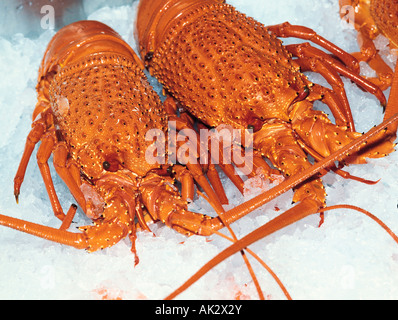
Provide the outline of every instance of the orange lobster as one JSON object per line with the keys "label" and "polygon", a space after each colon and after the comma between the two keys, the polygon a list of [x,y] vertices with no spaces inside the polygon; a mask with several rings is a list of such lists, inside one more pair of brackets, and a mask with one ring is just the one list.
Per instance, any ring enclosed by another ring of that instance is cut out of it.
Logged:
{"label": "orange lobster", "polygon": [[[283,192],[304,182],[344,157],[346,153],[352,153],[376,135],[385,134],[384,128],[397,121],[397,116],[370,132],[356,139],[319,162],[315,166],[306,168],[279,185],[277,190],[273,190],[216,218],[212,218],[187,211],[185,198],[181,199],[174,187],[170,171],[183,170],[183,176],[194,177],[206,192],[212,193],[210,186],[197,176],[201,171],[200,167],[188,164],[188,170],[178,167],[170,169],[145,162],[142,152],[150,146],[142,137],[146,131],[153,128],[165,131],[168,115],[160,106],[160,102],[145,80],[140,61],[129,47],[113,30],[98,22],[88,21],[73,24],[63,29],[54,37],[47,50],[39,73],[38,100],[33,117],[33,127],[27,139],[25,150],[15,180],[15,195],[17,199],[28,161],[35,145],[41,141],[38,153],[38,163],[55,213],[63,222],[59,230],[0,215],[0,224],[54,241],[90,251],[110,246],[126,236],[132,240],[132,251],[134,252],[135,227],[134,218],[137,218],[142,228],[147,228],[144,213],[148,213],[153,220],[161,220],[182,233],[210,234],[225,225],[222,220],[230,223]],[[63,213],[53,186],[47,162],[53,152],[55,169],[65,182],[83,211],[94,220],[94,226],[80,227],[81,233],[73,233],[66,231],[76,210],[73,204],[67,214]],[[312,201],[301,201],[301,210],[287,211],[265,231],[261,230],[256,235],[264,236],[313,212]],[[305,87],[297,100],[304,99],[308,91]],[[238,251],[245,247],[238,241],[233,248]],[[138,124],[142,122],[148,125],[145,129]],[[215,199],[213,205],[221,210]],[[192,186],[192,177],[188,182]]]}
{"label": "orange lobster", "polygon": [[[231,222],[230,217],[242,216],[280,194],[290,187],[295,188],[294,201],[296,205],[267,224],[240,240],[213,259],[179,289],[167,298],[173,298],[222,260],[261,238],[310,214],[325,211],[325,192],[319,175],[312,175],[316,172],[323,174],[325,169],[333,168],[331,159],[344,159],[343,164],[364,163],[367,157],[382,157],[393,151],[397,127],[395,119],[386,127],[386,121],[378,128],[379,132],[371,131],[371,139],[356,132],[340,75],[347,77],[365,90],[374,94],[384,107],[385,97],[379,87],[359,75],[359,65],[356,59],[306,27],[293,26],[288,23],[267,27],[237,11],[222,0],[140,0],[137,22],[137,35],[141,54],[150,73],[162,83],[166,91],[178,100],[188,112],[211,128],[224,123],[239,129],[254,129],[254,148],[267,158],[288,179],[277,187],[237,207],[223,215],[225,221]],[[331,52],[331,56],[307,43],[284,46],[277,37],[296,37],[312,41]],[[303,71],[319,72],[331,86],[331,90],[312,83],[303,75]],[[336,120],[335,125],[323,113],[312,109],[315,100],[320,100],[328,105]],[[387,108],[385,120],[398,112],[398,108],[394,101]],[[240,190],[243,182],[236,179],[232,171],[226,170],[227,177],[231,178]],[[262,175],[271,179],[275,169],[263,167]],[[353,151],[351,145],[364,138],[360,151]],[[309,154],[318,162],[313,167],[307,158]],[[346,173],[334,168],[336,172],[348,178],[355,178]],[[394,238],[398,243],[398,238],[386,227],[382,225]],[[391,97],[398,96],[396,91]],[[366,214],[364,210],[355,208]]]}
{"label": "orange lobster", "polygon": [[[158,220],[184,234],[209,234],[214,227],[220,229],[223,225],[219,219],[187,211],[187,196],[182,197],[174,184],[173,172],[181,180],[183,196],[191,193],[194,178],[208,195],[212,204],[222,212],[222,207],[210,185],[204,177],[199,164],[188,163],[187,168],[180,166],[170,167],[146,161],[145,154],[152,142],[146,140],[145,136],[149,129],[157,129],[167,134],[167,121],[172,115],[168,116],[159,98],[151,88],[144,75],[142,62],[116,32],[102,23],[94,21],[80,21],[62,28],[49,43],[40,67],[37,87],[38,101],[34,111],[32,128],[28,136],[20,164],[14,180],[14,191],[17,202],[29,159],[36,144],[41,141],[37,154],[37,161],[55,216],[63,221],[59,230],[6,216],[0,214],[0,224],[53,241],[89,251],[93,251],[111,246],[127,236],[132,240],[132,251],[135,253],[136,218],[141,228],[149,230],[146,221],[148,215],[154,221]],[[66,230],[69,226],[77,209],[77,205],[72,205],[65,216],[55,191],[47,161],[52,153],[55,170],[63,180],[86,215],[93,220],[94,225],[80,227],[81,233],[73,233]]]}
{"label": "orange lobster", "polygon": [[[353,120],[339,73],[349,78],[363,88],[375,94],[384,105],[386,101],[381,90],[375,85],[358,75],[356,59],[306,27],[293,26],[288,23],[267,27],[246,16],[220,0],[159,0],[153,1],[141,0],[138,13],[137,32],[141,54],[149,70],[164,86],[191,114],[210,127],[226,124],[239,129],[253,128],[254,148],[271,161],[274,166],[287,177],[300,173],[311,165],[307,158],[308,154],[320,161],[361,135],[355,132]],[[291,212],[305,211],[315,213],[325,205],[325,191],[320,179],[314,179],[297,187],[292,201],[299,203]],[[364,163],[366,157],[383,157],[394,150],[395,129],[378,136],[384,141],[372,141],[359,153],[351,154],[345,159],[345,163]],[[295,45],[283,46],[278,37],[297,37],[310,40],[327,49],[335,55],[336,59],[306,43]],[[300,71],[317,71],[333,86],[331,90],[310,82]],[[321,100],[329,106],[336,120],[336,125],[331,122],[324,113],[311,109],[315,100]],[[271,179],[270,169],[262,174]],[[227,172],[228,177],[233,178],[233,174]]]}
{"label": "orange lobster", "polygon": [[390,40],[390,48],[397,48],[398,44],[398,2],[395,0],[339,0],[340,10],[341,17],[349,23],[353,24],[358,31],[358,41],[361,51],[353,54],[358,60],[367,62],[377,73],[379,77],[369,79],[385,90],[391,85],[393,77],[393,72],[383,59],[379,54],[373,41],[378,35],[382,34]]}

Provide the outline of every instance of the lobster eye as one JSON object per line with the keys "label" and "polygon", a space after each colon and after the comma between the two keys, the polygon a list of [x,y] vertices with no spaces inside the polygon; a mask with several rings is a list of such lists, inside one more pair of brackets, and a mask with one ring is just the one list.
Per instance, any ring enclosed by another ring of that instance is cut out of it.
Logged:
{"label": "lobster eye", "polygon": [[103,163],[103,167],[105,170],[109,170],[111,165],[110,164],[108,161],[104,161]]}
{"label": "lobster eye", "polygon": [[150,62],[152,60],[154,53],[155,52],[149,52],[145,55],[144,60],[146,62]]}
{"label": "lobster eye", "polygon": [[102,164],[104,170],[111,172],[115,172],[119,170],[120,166],[118,160],[110,156],[108,156],[104,162]]}

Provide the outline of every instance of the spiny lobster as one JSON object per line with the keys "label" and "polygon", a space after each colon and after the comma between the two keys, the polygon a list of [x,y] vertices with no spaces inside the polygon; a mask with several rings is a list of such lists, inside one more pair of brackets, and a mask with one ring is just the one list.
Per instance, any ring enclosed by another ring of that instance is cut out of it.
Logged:
{"label": "spiny lobster", "polygon": [[[0,215],[0,224],[61,243],[92,251],[109,246],[129,235],[134,253],[135,226],[133,218],[137,218],[142,228],[146,228],[145,217],[149,215],[155,220],[162,220],[179,231],[190,234],[195,233],[208,234],[224,226],[222,219],[230,223],[285,191],[302,183],[341,158],[346,152],[351,153],[374,135],[379,133],[397,119],[396,117],[354,141],[337,152],[282,183],[275,189],[222,215],[222,218],[210,218],[186,211],[186,200],[180,199],[169,173],[180,169],[188,179],[187,185],[192,185],[192,175],[206,192],[212,193],[210,186],[203,182],[200,168],[187,164],[188,170],[177,166],[170,169],[143,162],[143,154],[138,152],[148,148],[149,144],[140,138],[150,127],[165,130],[166,119],[171,117],[160,107],[158,98],[154,95],[144,77],[141,63],[126,43],[111,29],[98,22],[88,21],[74,24],[63,29],[54,37],[47,50],[39,73],[38,100],[33,116],[33,127],[28,136],[24,153],[15,180],[15,195],[17,199],[29,158],[36,144],[41,141],[37,157],[39,166],[56,216],[63,220],[61,228],[55,229]],[[72,205],[65,217],[53,186],[47,162],[53,152],[55,169],[65,182],[83,210],[94,222],[94,226],[80,227],[81,233],[66,232],[76,210],[76,206]],[[257,237],[262,237],[312,212],[306,211],[299,215],[293,215],[289,211],[257,232]],[[137,116],[135,112],[140,113],[148,127],[144,129],[136,125]],[[104,126],[104,118],[116,121],[115,126]],[[125,99],[133,90],[136,95],[126,104]],[[235,252],[243,248],[241,240],[234,245]],[[114,85],[124,87],[117,93],[112,90]],[[104,109],[98,110],[102,105],[101,96],[107,103]],[[99,76],[102,69],[120,69],[102,72],[103,78]],[[84,143],[91,138],[94,148]],[[99,117],[103,113],[110,112],[108,117]],[[132,145],[128,137],[135,137]],[[115,131],[115,135],[108,135],[109,131]],[[213,205],[220,208],[215,199]],[[75,81],[65,85],[76,76]],[[152,107],[148,114],[147,105]],[[130,87],[123,81],[130,81]],[[118,79],[110,81],[107,77]]]}
{"label": "spiny lobster", "polygon": [[[280,173],[296,183],[293,201],[296,205],[272,221],[230,248],[210,263],[219,262],[229,255],[240,250],[260,238],[308,215],[325,210],[325,192],[319,175],[309,179],[308,173],[328,167],[323,165],[333,157],[344,157],[343,164],[364,163],[367,157],[375,158],[385,156],[393,151],[397,125],[383,125],[384,129],[371,139],[366,138],[359,152],[347,151],[347,147],[362,137],[356,130],[340,75],[347,77],[365,90],[374,94],[384,106],[386,102],[381,89],[358,74],[359,65],[356,59],[308,28],[301,26],[293,26],[288,23],[267,27],[239,12],[222,0],[140,0],[137,21],[137,36],[141,54],[150,73],[158,79],[166,91],[179,101],[187,111],[206,125],[210,127],[226,124],[239,129],[253,128],[254,148],[267,158]],[[236,208],[240,215],[256,207],[271,195],[285,189],[288,183]],[[295,37],[311,41],[332,52],[331,56],[307,43],[284,46],[278,37]],[[321,74],[331,86],[332,90],[310,82],[302,72],[313,71]],[[325,113],[312,109],[313,101],[321,100],[328,105],[336,120],[336,124],[332,123]],[[274,169],[269,167],[261,173],[271,180]],[[392,103],[385,114],[393,115],[398,107]],[[225,171],[241,190],[242,182],[236,181],[232,172]],[[313,168],[307,156],[311,156],[318,162]],[[235,208],[223,216],[227,220],[234,212]],[[336,168],[336,172],[350,178],[354,178]],[[206,271],[202,268],[197,275],[201,276]],[[180,290],[169,297],[174,297]]]}
{"label": "spiny lobster", "polygon": [[341,17],[349,23],[353,24],[358,31],[358,41],[361,51],[353,54],[358,60],[367,62],[376,72],[378,76],[377,78],[371,78],[370,80],[375,83],[384,90],[391,85],[393,77],[393,72],[380,55],[373,41],[381,34],[388,38],[390,42],[390,48],[397,48],[398,44],[398,0],[339,0],[340,12]]}
{"label": "spiny lobster", "polygon": [[[27,137],[24,151],[14,181],[14,194],[18,203],[21,188],[29,160],[36,145],[41,142],[37,153],[37,161],[55,216],[63,222],[58,229],[6,216],[0,214],[0,224],[49,240],[91,252],[111,246],[128,236],[132,244],[131,249],[139,263],[135,247],[136,227],[148,230],[147,220],[160,221],[182,233],[208,235],[225,226],[222,218],[213,218],[187,210],[187,199],[192,199],[193,179],[201,186],[208,196],[209,201],[217,211],[223,213],[223,209],[215,193],[203,174],[201,166],[193,161],[186,164],[186,168],[180,165],[164,166],[146,161],[146,153],[153,143],[144,138],[149,130],[158,129],[167,136],[167,120],[175,120],[176,130],[190,127],[189,123],[174,114],[175,103],[169,99],[162,104],[148,83],[142,70],[144,66],[132,50],[115,31],[100,22],[92,21],[80,21],[62,28],[49,43],[40,67],[37,87],[38,101],[34,110],[32,128]],[[55,170],[62,179],[86,215],[93,220],[94,224],[80,227],[80,233],[67,231],[78,208],[73,204],[65,215],[54,187],[48,162],[52,153]],[[228,224],[248,213],[247,209],[242,213],[236,211],[225,215]],[[181,183],[181,197],[175,186],[173,176]],[[213,183],[217,183],[217,175],[211,176],[208,170],[208,178]]]}
{"label": "spiny lobster", "polygon": [[[0,224],[53,241],[89,251],[93,251],[111,246],[127,236],[132,240],[132,251],[135,253],[136,219],[141,228],[149,230],[145,220],[160,221],[184,234],[208,234],[224,226],[219,219],[187,211],[187,195],[191,195],[194,178],[208,195],[212,204],[222,212],[222,207],[210,185],[204,177],[200,165],[192,162],[185,167],[162,165],[146,161],[146,152],[152,143],[144,138],[149,129],[158,129],[167,136],[167,121],[174,116],[166,113],[168,102],[162,103],[147,81],[143,71],[144,65],[127,43],[111,28],[97,21],[79,21],[71,24],[59,30],[49,43],[40,67],[37,87],[38,101],[34,110],[32,128],[27,138],[25,148],[14,181],[14,192],[17,202],[29,159],[37,143],[41,141],[37,154],[37,161],[55,216],[63,221],[59,229],[53,228],[6,216],[0,214]],[[78,207],[73,204],[65,215],[55,190],[48,163],[52,153],[55,170],[65,183],[81,208],[94,224],[79,228],[81,233],[67,231]],[[182,184],[182,198],[174,183],[174,175]],[[180,126],[185,124],[179,119]]]}

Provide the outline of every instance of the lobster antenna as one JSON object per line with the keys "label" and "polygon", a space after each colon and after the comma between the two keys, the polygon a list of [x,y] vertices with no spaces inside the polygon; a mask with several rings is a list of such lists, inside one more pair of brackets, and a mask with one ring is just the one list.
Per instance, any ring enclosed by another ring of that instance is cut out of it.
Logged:
{"label": "lobster antenna", "polygon": [[[292,300],[291,296],[282,282],[273,270],[265,263],[263,259],[262,259],[253,251],[247,247],[243,250],[245,250],[255,259],[266,269],[278,284],[288,300]],[[233,239],[222,233],[218,231],[215,231],[214,233],[232,242],[236,242]]]}
{"label": "lobster antenna", "polygon": [[[252,267],[244,251],[245,250],[241,250],[241,254],[244,261],[252,278],[259,296],[260,300],[264,300],[265,298],[262,291],[261,287]],[[232,242],[236,242],[237,238],[234,232],[228,223],[224,221],[222,217],[222,213],[220,213],[217,207],[213,205],[209,198],[199,190],[197,190],[197,193],[203,197],[213,208],[217,213],[221,221],[228,230],[232,236],[232,239],[228,237],[224,236],[231,240]],[[220,233],[216,231],[216,233],[220,235],[222,233]]]}
{"label": "lobster antenna", "polygon": [[323,208],[319,209],[317,213],[338,209],[348,209],[357,211],[364,214],[370,218],[378,224],[392,237],[394,241],[398,243],[398,237],[389,227],[373,214],[366,210],[357,206],[345,204],[330,206]]}
{"label": "lobster antenna", "polygon": [[[273,270],[266,264],[264,260],[259,257],[256,253],[247,247],[243,248],[240,253],[244,253],[245,250],[248,253],[262,265],[273,278],[277,283],[281,289],[288,300],[292,300],[291,296],[282,282]],[[217,235],[229,241],[234,243],[238,240],[236,238],[232,238],[216,230],[215,230],[209,226],[203,225],[201,225],[201,228],[211,231],[212,233]],[[250,272],[251,268],[250,263],[248,267],[250,273],[253,279],[253,275],[257,281],[255,274]],[[199,194],[206,199],[207,197],[202,193],[198,190],[198,194]],[[257,291],[262,288],[256,286]],[[255,285],[257,284],[254,281]],[[262,290],[261,293],[262,295]]]}

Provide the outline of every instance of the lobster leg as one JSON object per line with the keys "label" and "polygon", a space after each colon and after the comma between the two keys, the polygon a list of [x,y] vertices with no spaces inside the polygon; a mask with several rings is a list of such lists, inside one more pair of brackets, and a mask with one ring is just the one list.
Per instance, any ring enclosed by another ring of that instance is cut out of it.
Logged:
{"label": "lobster leg", "polygon": [[253,168],[252,173],[248,175],[249,178],[255,176],[260,175],[273,181],[275,176],[280,176],[281,174],[278,170],[271,168],[258,151],[254,151],[253,156],[253,164],[252,162]]}
{"label": "lobster leg", "polygon": [[318,45],[327,50],[339,58],[349,68],[358,74],[360,69],[358,61],[348,53],[343,50],[329,41],[319,35],[313,30],[309,28],[303,26],[295,25],[286,22],[284,23],[267,27],[271,32],[275,33],[276,36],[284,38],[291,37],[295,37],[301,39],[308,40]]}
{"label": "lobster leg", "polygon": [[207,169],[206,175],[209,181],[217,195],[220,200],[221,204],[225,205],[229,203],[227,196],[226,196],[224,188],[220,179],[220,177],[218,173],[214,164],[210,162]]}
{"label": "lobster leg", "polygon": [[[65,143],[61,143],[57,143],[54,149],[53,154],[53,162],[55,170],[68,187],[68,188],[84,212],[86,212],[86,202],[83,193],[80,188],[80,184],[77,183],[76,179],[72,176],[71,171],[67,166],[67,161],[68,151]],[[80,183],[80,175],[78,180]]]}
{"label": "lobster leg", "polygon": [[[223,142],[219,137],[219,135],[212,135],[208,137],[211,141],[208,143],[208,147],[212,156],[212,162],[216,162],[231,181],[232,181],[239,191],[243,194],[244,188],[244,181],[237,173],[235,167],[242,169],[241,172],[249,177],[251,177],[261,173],[264,177],[272,180],[272,174],[279,174],[279,171],[273,169],[263,160],[261,155],[256,151],[252,152],[253,157],[243,157],[241,152],[244,152],[243,147],[236,144],[230,145],[228,142],[226,147],[223,146]],[[231,148],[234,148],[232,152]],[[224,156],[228,158],[226,160]]]}
{"label": "lobster leg", "polygon": [[333,69],[345,77],[351,80],[359,86],[364,90],[376,96],[376,97],[380,102],[382,106],[386,106],[386,99],[381,88],[365,78],[361,76],[357,73],[351,70],[345,66],[337,60],[331,57],[323,51],[310,45],[309,43],[304,43],[300,44],[287,45],[286,47],[294,56],[302,58],[311,57],[316,58],[326,63]]}
{"label": "lobster leg", "polygon": [[183,166],[179,165],[174,165],[172,168],[174,174],[175,174],[176,178],[181,184],[181,193],[182,199],[188,202],[192,202],[194,197],[194,183],[193,178],[189,171],[184,168]]}
{"label": "lobster leg", "polygon": [[[199,163],[200,154],[196,153],[194,159],[194,155],[189,155],[190,159],[186,165],[195,180],[204,190],[215,205],[222,211],[222,204],[229,203],[217,173],[213,170],[210,175],[208,182],[205,177],[201,165],[197,164]],[[179,118],[175,113],[177,109],[176,101],[172,97],[168,97],[163,104],[165,110],[169,115],[169,123],[172,130],[179,131],[182,133],[187,129],[191,132],[195,132],[196,144],[192,149],[197,151],[202,150],[200,146],[200,140],[197,133],[193,127],[192,119],[184,112]],[[177,150],[182,146],[182,141],[177,142]],[[192,141],[188,141],[188,144],[195,143]],[[173,123],[173,122],[175,123],[175,128]],[[209,183],[210,180],[211,186]]]}
{"label": "lobster leg", "polygon": [[[253,159],[244,158],[239,159],[239,162],[244,164],[247,168],[245,169],[245,175],[249,177],[253,177],[260,174],[264,178],[273,181],[276,176],[280,176],[280,172],[277,170],[270,167],[258,152],[255,151],[253,154]],[[219,166],[227,176],[234,184],[242,195],[244,192],[244,181],[236,171],[234,165],[230,164],[223,163],[223,153],[220,149],[219,156]],[[234,153],[234,158],[232,161],[235,165],[238,169],[240,166],[235,163],[234,159],[239,158],[240,155],[238,153]],[[253,168],[248,174],[249,169],[248,168]]]}
{"label": "lobster leg", "polygon": [[[304,101],[297,102],[291,114],[292,121],[292,125],[295,131],[308,147],[316,151],[320,156],[325,157],[362,135],[356,132],[350,132],[334,124],[328,119],[326,115],[321,112],[313,110],[310,101]],[[386,139],[386,130],[373,139],[371,139],[367,142],[367,146],[363,148],[359,153],[349,156],[344,160],[348,163],[366,163],[366,157],[375,158],[382,157],[394,151],[394,145],[390,140]],[[312,130],[320,134],[315,135],[309,135],[308,132]]]}
{"label": "lobster leg", "polygon": [[[201,133],[203,129],[207,135],[202,139],[202,135],[200,138],[200,142],[203,147],[204,152],[207,152],[207,163],[208,162],[207,166],[206,175],[215,192],[216,192],[222,204],[228,204],[228,199],[225,193],[225,191],[220,179],[220,177],[212,160],[211,155],[211,145],[210,136],[208,135],[209,129],[201,123],[197,123],[198,129]],[[201,165],[205,165],[202,162],[206,162],[206,160],[201,162]]]}
{"label": "lobster leg", "polygon": [[328,104],[331,106],[331,110],[336,119],[336,122],[342,125],[346,125],[355,131],[354,122],[342,80],[336,71],[331,67],[327,64],[320,60],[316,58],[311,58],[303,57],[295,60],[300,66],[302,71],[309,71],[316,72],[322,75],[328,82],[332,87],[333,93],[337,98],[338,103],[334,104]]}
{"label": "lobster leg", "polygon": [[[296,174],[300,174],[304,169],[311,167],[311,165],[302,149],[297,142],[294,132],[288,123],[280,121],[273,121],[264,125],[254,136],[254,146],[265,156],[282,172],[288,177]],[[313,213],[317,212],[319,208],[323,207],[325,203],[325,198],[326,194],[322,183],[320,179],[314,179],[299,186],[294,192],[293,202],[310,202],[314,204],[311,206]]]}
{"label": "lobster leg", "polygon": [[[231,180],[241,193],[243,193],[243,187],[244,183],[242,179],[237,173],[234,166],[233,166],[231,162],[227,162],[224,158],[224,153],[223,148],[220,148],[221,142],[216,139],[213,139],[213,140],[209,145],[210,152],[212,156],[211,161],[218,164],[218,165],[230,180]],[[215,153],[215,146],[214,144],[218,145],[217,146],[218,153]]]}
{"label": "lobster leg", "polygon": [[341,18],[349,23],[353,24],[358,31],[358,35],[357,39],[361,52],[351,53],[357,60],[367,62],[370,67],[377,72],[377,77],[367,79],[379,86],[382,90],[386,90],[391,85],[393,72],[389,66],[384,61],[378,53],[378,52],[373,41],[380,33],[371,14],[371,2],[369,1],[365,4],[360,1],[344,0],[339,0],[340,14]]}
{"label": "lobster leg", "polygon": [[[138,200],[138,197],[134,197],[127,192],[123,191],[122,197],[128,209],[129,215],[131,220],[133,221],[136,215],[139,224],[143,230],[151,231],[145,221],[142,210],[137,210],[137,207],[140,207],[140,204]],[[129,233],[129,237],[131,244],[131,251],[135,257],[135,265],[139,264],[139,259],[137,254],[135,242],[137,237],[136,234],[136,227],[135,223],[131,223],[130,226],[131,229]],[[122,235],[123,237],[123,232]]]}
{"label": "lobster leg", "polygon": [[[189,153],[187,157],[187,161],[186,166],[190,172],[190,173],[199,186],[203,188],[213,204],[215,206],[221,211],[223,210],[220,198],[214,190],[204,175],[202,167],[198,162],[199,154],[193,154]],[[190,150],[195,150],[195,153],[198,149],[198,144],[191,141],[185,142],[185,146],[189,145],[191,147]],[[181,142],[177,142],[177,152],[182,153],[182,148],[180,147],[184,144]],[[221,198],[226,197],[223,189],[222,188]],[[176,129],[182,129],[181,128]]]}
{"label": "lobster leg", "polygon": [[46,130],[44,121],[40,119],[34,122],[33,122],[31,131],[30,131],[26,140],[25,148],[22,157],[16,174],[14,180],[14,194],[18,204],[18,200],[20,192],[20,188],[25,176],[27,166],[32,153],[36,145],[40,140],[43,136]]}
{"label": "lobster leg", "polygon": [[72,204],[65,217],[59,229],[62,230],[67,230],[70,226],[72,222],[76,212],[77,208],[78,207],[74,204]]}
{"label": "lobster leg", "polygon": [[37,162],[51,203],[55,216],[61,220],[63,220],[66,214],[64,214],[57,195],[54,186],[51,176],[50,170],[48,164],[48,160],[51,155],[56,142],[55,131],[49,131],[42,139],[40,146],[37,153]]}
{"label": "lobster leg", "polygon": [[[186,166],[192,176],[198,185],[203,188],[203,189],[209,197],[213,204],[220,210],[222,210],[222,205],[219,197],[212,187],[209,182],[204,175],[202,167],[198,162],[198,155],[189,154],[187,158]],[[177,143],[177,148],[178,152],[182,152],[181,147],[182,143]],[[191,144],[191,150],[199,150],[192,146],[192,141],[189,141],[184,145]]]}
{"label": "lobster leg", "polygon": [[[336,123],[340,125],[345,125],[351,129],[349,130],[355,131],[355,127],[354,122],[342,80],[336,72],[332,68],[318,60],[309,58],[307,59],[303,59],[299,58],[298,64],[301,66],[303,71],[310,71],[317,72],[323,76],[328,82],[332,87],[331,95],[332,94],[337,97],[337,100],[341,103],[335,104],[327,104],[332,107],[331,110],[336,119]],[[322,91],[324,91],[323,87],[318,86]],[[337,111],[335,107],[336,106],[340,107]],[[321,91],[321,98],[323,95]]]}
{"label": "lobster leg", "polygon": [[[196,234],[202,234],[202,225],[203,221],[211,218],[202,214],[194,213],[187,210],[186,205],[186,201],[180,197],[177,190],[169,187],[169,185],[165,179],[155,174],[149,174],[141,181],[140,188],[142,202],[148,210],[154,221],[160,220],[165,224],[175,229],[179,232],[189,235]],[[217,223],[218,230],[223,227],[222,222],[218,218]],[[204,230],[206,235],[212,234],[210,230]],[[222,206],[220,211],[223,212]]]}
{"label": "lobster leg", "polygon": [[[395,70],[391,89],[388,102],[386,108],[384,118],[384,120],[386,120],[393,116],[394,114],[398,112],[398,69],[396,66]],[[392,126],[389,126],[389,129],[394,135],[396,137],[397,126],[398,126],[395,122]]]}
{"label": "lobster leg", "polygon": [[[197,165],[189,165],[190,170],[188,170],[184,167],[179,165],[175,165],[171,168],[173,168],[173,172],[176,176],[176,178],[181,184],[181,196],[183,200],[189,202],[193,201],[194,197],[194,182],[193,184],[194,179],[192,174],[196,172],[199,173],[197,179],[198,184],[202,185],[204,190],[208,189],[208,192],[212,193],[207,184],[200,176],[202,176]],[[212,174],[216,175],[218,178],[215,182],[219,181],[219,177],[214,165],[213,166],[209,166],[209,168],[213,168],[208,170],[207,175]],[[213,187],[218,197],[219,195],[217,192],[217,188],[214,188],[214,184],[213,186]],[[222,185],[220,180],[220,188],[224,190]],[[214,201],[208,200],[214,205]],[[217,205],[215,206],[219,209],[222,209]],[[211,171],[215,171],[214,173]]]}
{"label": "lobster leg", "polygon": [[198,164],[187,163],[186,165],[188,169],[197,183],[201,186],[208,196],[213,206],[217,208],[218,210],[223,211],[223,208],[218,196],[211,186],[206,178],[203,173],[201,166]]}
{"label": "lobster leg", "polygon": [[38,101],[35,106],[35,108],[32,114],[32,121],[35,121],[39,115],[43,116],[50,107],[50,103],[49,101],[48,94],[50,83],[53,78],[54,74],[48,74],[40,80],[36,88],[38,93],[38,98],[37,96]]}
{"label": "lobster leg", "polygon": [[243,194],[244,187],[244,183],[242,179],[236,172],[235,167],[231,164],[224,164],[221,162],[220,161],[219,166],[229,179],[232,181],[239,191]]}
{"label": "lobster leg", "polygon": [[391,68],[387,65],[380,55],[379,55],[374,43],[365,33],[360,30],[358,34],[358,43],[362,51],[355,53],[351,54],[360,61],[364,61],[368,63],[371,68],[376,71],[377,77],[368,78],[368,80],[379,86],[382,90],[386,90],[390,86],[392,82],[393,72]]}
{"label": "lobster leg", "polygon": [[[346,121],[347,117],[346,117],[345,113],[340,106],[341,104],[338,97],[334,91],[319,85],[316,84],[315,83],[311,89],[311,93],[308,99],[310,101],[320,100],[326,104],[329,108],[334,116],[337,125],[343,126],[347,128],[351,131],[355,131],[355,128],[352,116],[350,122]],[[349,109],[349,104],[348,107]],[[351,111],[350,114],[351,116]]]}

